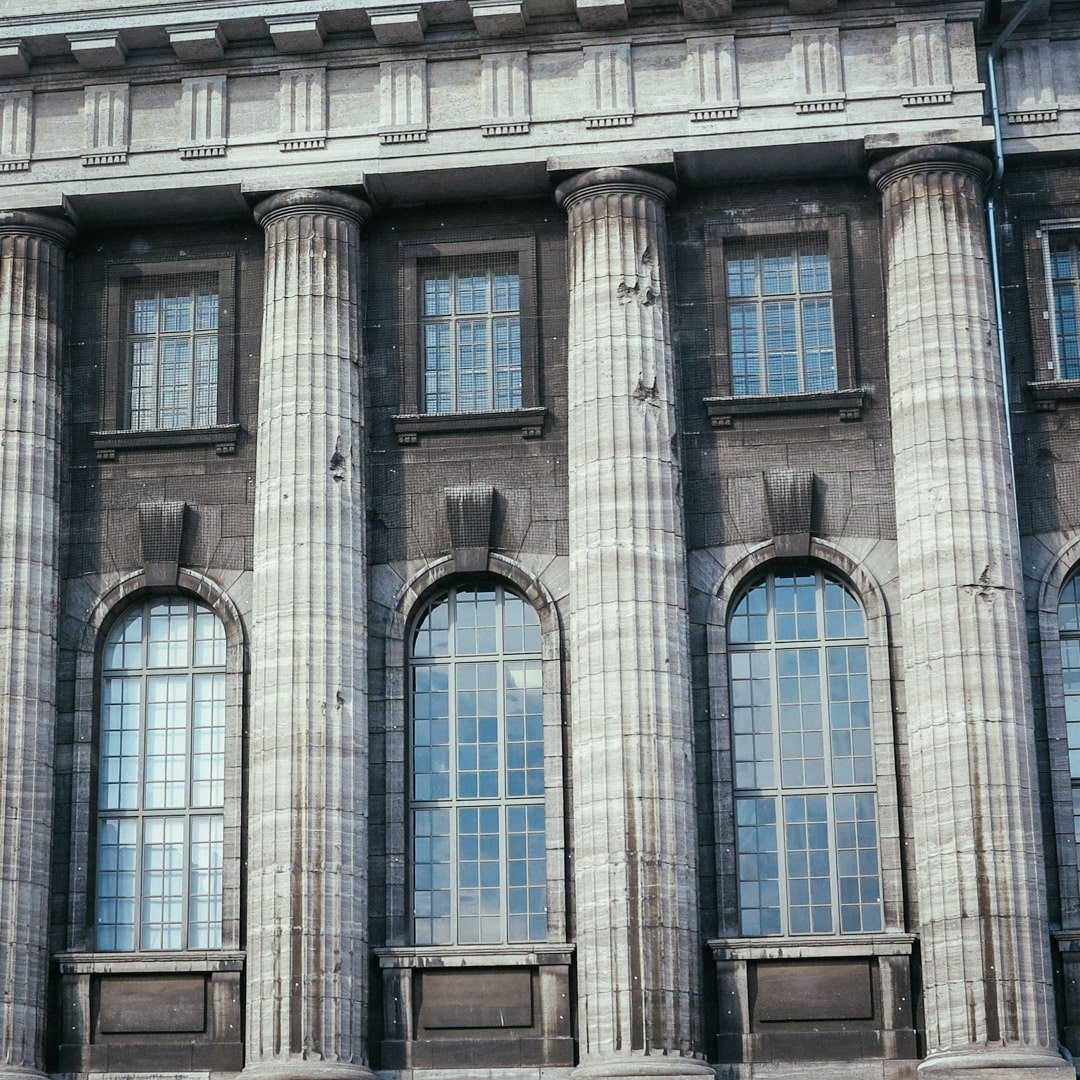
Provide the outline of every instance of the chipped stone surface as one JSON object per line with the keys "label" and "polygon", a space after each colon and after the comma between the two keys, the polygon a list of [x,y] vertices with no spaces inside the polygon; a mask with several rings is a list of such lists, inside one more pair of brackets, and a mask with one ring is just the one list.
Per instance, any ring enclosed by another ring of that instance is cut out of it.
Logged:
{"label": "chipped stone surface", "polygon": [[4,779],[4,796],[0,803],[0,966],[4,977],[0,1007],[0,1072],[42,1070],[48,969],[49,850],[51,846],[57,659],[60,512],[58,485],[60,445],[60,362],[65,249],[75,232],[64,222],[38,214],[0,214],[0,370],[4,388],[0,441],[0,504],[4,512],[0,535],[0,755],[0,774]]}
{"label": "chipped stone surface", "polygon": [[569,214],[571,297],[569,350],[570,566],[572,664],[575,876],[577,923],[580,1076],[651,1076],[650,1055],[668,1055],[670,1077],[712,1075],[700,1062],[699,959],[685,546],[675,435],[674,353],[670,326],[665,205],[675,190],[670,181],[640,170],[611,168],[577,175],[556,192]]}
{"label": "chipped stone surface", "polygon": [[995,1046],[1013,1051],[1017,1070],[1048,1063],[1039,1073],[1073,1073],[1058,1056],[1044,892],[1021,565],[989,273],[982,188],[991,173],[988,159],[969,151],[929,147],[896,155],[876,165],[871,176],[882,190],[887,248],[887,290],[901,616],[915,814],[912,821],[918,877],[927,1047],[945,1071],[961,1051],[996,1068]]}
{"label": "chipped stone surface", "polygon": [[360,228],[369,208],[352,197],[325,191],[294,191],[261,203],[255,212],[266,233],[266,275],[256,476],[247,915],[247,1065],[287,1075],[300,1063],[337,1062],[334,1076],[364,1076],[367,979],[366,920],[367,852],[366,548],[359,284]]}

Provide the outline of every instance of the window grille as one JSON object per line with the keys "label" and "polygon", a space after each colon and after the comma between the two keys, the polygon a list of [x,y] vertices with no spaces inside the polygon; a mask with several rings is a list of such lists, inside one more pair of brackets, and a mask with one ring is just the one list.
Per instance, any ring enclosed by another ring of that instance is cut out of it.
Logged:
{"label": "window grille", "polygon": [[873,932],[883,925],[866,629],[862,608],[843,585],[819,572],[804,569],[771,575],[740,598],[729,620],[728,635],[739,896],[742,932],[750,936]]}
{"label": "window grille", "polygon": [[1044,231],[1044,251],[1052,300],[1053,354],[1056,377],[1062,379],[1080,379],[1080,323],[1077,318],[1080,311],[1080,231],[1055,228]]}
{"label": "window grille", "polygon": [[1058,612],[1060,639],[1061,661],[1069,760],[1069,773],[1072,783],[1074,834],[1080,844],[1080,575],[1072,577],[1062,591]]}
{"label": "window grille", "polygon": [[218,421],[219,295],[216,274],[144,279],[127,285],[125,300],[125,348],[129,377],[129,427],[134,430],[148,430],[210,427]]}
{"label": "window grille", "polygon": [[104,951],[221,948],[223,866],[224,788],[225,635],[222,623],[210,609],[182,597],[149,600],[125,613],[109,634],[103,651],[99,757],[96,916],[96,946]]}
{"label": "window grille", "polygon": [[540,627],[535,611],[522,597],[498,585],[458,587],[436,599],[423,613],[412,634],[410,660],[411,763],[410,776],[412,935],[417,945],[504,944],[547,940],[547,897],[543,710]]}
{"label": "window grille", "polygon": [[837,362],[830,262],[826,236],[800,236],[729,242],[725,247],[729,334],[733,395],[740,396],[829,391],[837,388]]}
{"label": "window grille", "polygon": [[520,279],[515,255],[510,254],[485,257],[459,257],[419,261],[424,412],[432,413],[470,412],[518,408],[522,406],[522,368]]}

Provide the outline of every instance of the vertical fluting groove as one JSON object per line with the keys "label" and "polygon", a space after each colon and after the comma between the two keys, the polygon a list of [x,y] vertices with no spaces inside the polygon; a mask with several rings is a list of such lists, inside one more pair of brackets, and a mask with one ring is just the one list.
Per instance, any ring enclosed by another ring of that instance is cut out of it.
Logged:
{"label": "vertical fluting groove", "polygon": [[1034,759],[1033,720],[1024,615],[1022,569],[995,331],[981,188],[990,166],[975,153],[937,147],[898,155],[878,165],[872,174],[883,194],[887,265],[888,325],[904,673],[915,807],[913,818],[929,1061],[1006,1049],[1039,1058],[1056,1056],[1056,1034],[1047,924],[1042,913],[1043,869]]}
{"label": "vertical fluting groove", "polygon": [[678,1075],[709,1075],[699,1061],[699,955],[685,544],[675,441],[674,353],[669,322],[665,203],[674,190],[668,181],[641,171],[619,169],[583,174],[564,184],[557,194],[568,210],[570,259],[569,434],[574,823],[581,1073],[603,1077],[605,1065]]}
{"label": "vertical fluting groove", "polygon": [[265,232],[266,268],[256,469],[248,891],[247,1069],[283,1067],[314,1074],[330,1065],[365,1076],[367,825],[366,570],[364,450],[359,298],[360,228],[368,207],[352,197],[325,191],[299,191],[272,198],[255,209]]}
{"label": "vertical fluting groove", "polygon": [[61,325],[65,250],[75,233],[67,224],[35,214],[5,213],[0,214],[0,362],[3,372],[0,443],[0,619],[0,773],[4,778],[4,797],[0,802],[0,972],[6,990],[0,1001],[0,1077],[9,1069],[42,1071],[48,964],[48,897],[53,796],[53,754],[56,707],[57,629],[59,585],[59,493]]}

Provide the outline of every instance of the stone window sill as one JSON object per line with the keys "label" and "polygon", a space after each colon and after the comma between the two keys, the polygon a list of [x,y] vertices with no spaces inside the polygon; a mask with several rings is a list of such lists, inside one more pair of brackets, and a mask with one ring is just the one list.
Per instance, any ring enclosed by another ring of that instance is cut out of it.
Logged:
{"label": "stone window sill", "polygon": [[530,966],[554,964],[566,965],[570,964],[575,946],[569,943],[535,943],[519,945],[466,946],[393,946],[374,949],[381,968],[430,968]]}
{"label": "stone window sill", "polygon": [[869,388],[861,387],[844,390],[810,393],[712,397],[704,399],[712,427],[717,429],[731,427],[735,417],[764,416],[809,413],[836,413],[841,421],[861,421],[862,410],[870,397]]}
{"label": "stone window sill", "polygon": [[422,435],[480,431],[485,430],[507,430],[520,429],[522,438],[539,438],[542,434],[547,412],[545,407],[485,411],[430,414],[407,414],[395,415],[392,419],[398,443],[402,445],[413,445],[418,443]]}
{"label": "stone window sill", "polygon": [[193,951],[60,953],[56,957],[60,974],[123,974],[188,973],[226,971],[243,971],[246,953],[232,950]]}
{"label": "stone window sill", "polygon": [[239,424],[227,424],[200,428],[96,431],[92,433],[93,443],[98,460],[114,460],[118,451],[167,449],[179,447],[213,446],[219,456],[230,456],[235,453],[241,429]]}
{"label": "stone window sill", "polygon": [[742,960],[805,959],[891,955],[907,955],[912,953],[916,937],[909,934],[884,932],[879,934],[835,935],[816,937],[756,938],[727,938],[708,941],[715,960]]}
{"label": "stone window sill", "polygon": [[1060,402],[1080,401],[1080,379],[1060,379],[1060,380],[1029,382],[1027,388],[1035,404],[1036,411],[1049,412],[1057,411]]}

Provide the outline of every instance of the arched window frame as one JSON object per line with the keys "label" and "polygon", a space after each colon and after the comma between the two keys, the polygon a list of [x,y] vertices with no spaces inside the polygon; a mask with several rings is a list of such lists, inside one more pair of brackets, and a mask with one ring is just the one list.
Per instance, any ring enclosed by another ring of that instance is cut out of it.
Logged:
{"label": "arched window frame", "polygon": [[807,559],[777,559],[771,544],[751,553],[730,569],[711,601],[706,629],[710,675],[709,702],[713,784],[714,854],[716,868],[717,936],[725,941],[754,940],[767,949],[770,943],[783,942],[784,937],[741,938],[727,635],[728,618],[739,598],[771,572],[783,572],[802,565],[823,572],[844,584],[861,604],[866,621],[871,698],[871,720],[877,794],[878,828],[884,927],[875,934],[813,934],[812,939],[824,945],[880,935],[905,933],[902,856],[896,763],[897,757],[892,702],[888,612],[880,589],[863,566],[834,547],[814,539]]}
{"label": "arched window frame", "polygon": [[[68,954],[90,957],[86,962],[91,967],[107,956],[141,957],[154,964],[171,964],[176,957],[210,956],[217,963],[232,963],[229,956],[240,951],[243,700],[247,660],[245,634],[240,614],[226,594],[211,580],[193,571],[181,568],[176,589],[149,588],[142,572],[127,576],[97,600],[86,623],[75,661],[73,736],[74,751],[70,785],[73,810],[69,867],[69,897],[66,941]],[[134,606],[156,596],[173,595],[200,602],[215,612],[225,628],[225,785],[223,843],[222,937],[220,948],[205,950],[162,950],[104,953],[95,946],[97,791],[104,645],[113,626]]]}
{"label": "arched window frame", "polygon": [[1074,781],[1071,775],[1061,650],[1060,607],[1063,595],[1070,582],[1080,577],[1080,540],[1074,540],[1048,556],[1041,578],[1035,614],[1040,642],[1041,679],[1034,685],[1036,710],[1042,697],[1045,731],[1036,726],[1036,738],[1039,745],[1039,770],[1044,783],[1049,782],[1056,847],[1057,884],[1062,932],[1055,933],[1064,952],[1067,939],[1070,959],[1078,954],[1073,951],[1080,943],[1080,846],[1077,842],[1073,800],[1075,791],[1080,791],[1080,781]]}
{"label": "arched window frame", "polygon": [[[549,950],[564,954],[567,948],[567,909],[562,647],[559,614],[555,602],[540,580],[508,558],[492,553],[488,573],[464,574],[457,572],[451,558],[426,567],[399,591],[385,627],[386,663],[383,731],[373,733],[373,744],[382,743],[385,765],[382,782],[385,786],[383,827],[372,829],[385,837],[384,945],[387,952],[485,957],[536,954]],[[437,594],[455,586],[487,582],[500,584],[522,595],[538,614],[541,631],[541,663],[544,718],[545,822],[547,838],[548,942],[493,946],[453,945],[415,946],[411,939],[411,906],[408,819],[409,796],[408,677],[408,637],[418,617]],[[373,751],[373,780],[379,776],[377,757]]]}

